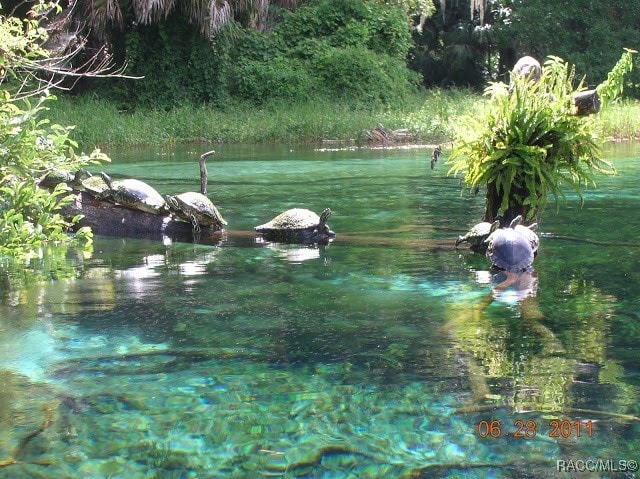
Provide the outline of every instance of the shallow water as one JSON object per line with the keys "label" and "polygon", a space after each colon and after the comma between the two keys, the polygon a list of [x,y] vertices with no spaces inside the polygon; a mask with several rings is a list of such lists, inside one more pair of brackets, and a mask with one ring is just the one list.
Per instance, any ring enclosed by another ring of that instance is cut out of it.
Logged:
{"label": "shallow water", "polygon": [[[523,478],[573,477],[570,468],[608,469],[586,477],[630,478],[640,456],[640,303],[639,265],[640,197],[637,193],[639,145],[608,145],[605,156],[615,162],[619,175],[599,178],[597,190],[587,190],[584,207],[573,194],[558,211],[551,202],[540,223],[542,241],[533,276],[521,278],[518,288],[497,292],[486,258],[453,248],[454,238],[482,216],[482,198],[460,193],[460,179],[447,176],[444,158],[429,170],[430,149],[359,149],[220,146],[209,162],[209,193],[230,226],[219,246],[98,237],[91,255],[54,247],[27,266],[32,276],[2,267],[0,312],[0,426],[0,478],[254,478],[261,477],[384,478],[407,477]],[[145,179],[164,194],[198,189],[198,146],[172,149],[110,152],[114,162],[104,168],[109,174]],[[284,246],[257,242],[252,227],[293,206],[333,210],[329,225],[339,236],[327,247]]]}

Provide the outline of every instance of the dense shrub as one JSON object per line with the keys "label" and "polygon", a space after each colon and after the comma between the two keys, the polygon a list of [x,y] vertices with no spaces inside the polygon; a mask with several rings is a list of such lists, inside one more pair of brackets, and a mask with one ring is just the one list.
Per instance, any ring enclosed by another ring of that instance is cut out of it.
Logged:
{"label": "dense shrub", "polygon": [[318,0],[291,12],[283,13],[282,22],[273,34],[245,31],[234,43],[229,77],[230,96],[260,104],[269,98],[299,101],[318,96],[334,96],[359,101],[391,101],[399,99],[418,81],[417,76],[407,68],[405,58],[412,42],[406,16],[399,9],[361,0]]}
{"label": "dense shrub", "polygon": [[362,47],[377,53],[387,54],[404,60],[412,44],[412,40],[408,25],[407,18],[401,9],[378,2],[368,2],[361,0],[316,0],[285,16],[282,24],[277,28],[277,33],[288,46],[293,49],[299,44],[311,39],[320,39],[335,47]]}
{"label": "dense shrub", "polygon": [[348,98],[366,101],[392,101],[401,98],[409,89],[412,82],[417,83],[419,78],[407,69],[404,62],[383,54],[378,54],[362,48],[352,47],[350,48],[331,48],[311,60],[315,71],[322,79],[327,92]]}
{"label": "dense shrub", "polygon": [[127,74],[143,77],[139,80],[110,80],[101,84],[100,96],[106,94],[124,110],[130,110],[140,106],[170,109],[184,103],[223,106],[231,104],[236,100],[260,104],[269,99],[299,101],[318,96],[337,96],[362,100],[388,101],[402,97],[415,81],[415,76],[406,66],[406,56],[411,44],[408,22],[403,10],[380,3],[363,0],[315,0],[293,12],[282,11],[272,31],[246,30],[233,23],[209,41],[177,13],[154,25],[139,25],[126,31],[115,48],[128,66]]}
{"label": "dense shrub", "polygon": [[316,94],[316,78],[309,75],[305,66],[301,61],[278,55],[266,61],[244,60],[230,69],[230,87],[232,88],[233,96],[243,100],[248,100],[255,104],[259,104],[270,99],[303,99]]}

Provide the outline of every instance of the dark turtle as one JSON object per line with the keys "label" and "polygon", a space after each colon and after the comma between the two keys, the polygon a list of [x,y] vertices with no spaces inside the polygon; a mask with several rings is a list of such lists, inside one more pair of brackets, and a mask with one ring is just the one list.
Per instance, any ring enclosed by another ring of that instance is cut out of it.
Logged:
{"label": "dark turtle", "polygon": [[458,237],[455,243],[456,248],[460,243],[468,243],[473,251],[480,253],[484,253],[486,250],[486,244],[485,242],[492,232],[498,229],[500,224],[498,220],[497,220],[492,223],[486,222],[482,222],[475,225],[464,235],[458,236]]}
{"label": "dark turtle", "polygon": [[326,223],[331,214],[331,210],[327,207],[319,216],[315,213],[307,209],[299,208],[294,208],[286,211],[277,216],[270,221],[262,225],[255,227],[255,231],[262,234],[264,238],[270,241],[299,242],[297,243],[327,243],[336,236]]}
{"label": "dark turtle", "polygon": [[154,214],[160,214],[164,212],[168,209],[164,198],[151,186],[137,179],[132,179],[112,180],[106,173],[101,173],[101,176],[108,187],[103,192],[96,195],[97,200],[110,199],[123,206]]}
{"label": "dark turtle", "polygon": [[82,168],[81,168],[74,172],[67,170],[54,169],[48,172],[38,183],[39,186],[54,189],[58,184],[65,183],[70,187],[75,189],[84,180],[92,176],[91,174]]}
{"label": "dark turtle", "polygon": [[519,272],[527,270],[533,263],[539,242],[538,238],[531,228],[520,225],[522,217],[518,216],[510,223],[509,227],[497,229],[486,239],[487,249],[486,254],[494,267],[510,272]]}
{"label": "dark turtle", "polygon": [[175,196],[170,195],[166,195],[167,202],[172,211],[180,218],[192,222],[195,228],[201,226],[222,228],[228,223],[223,218],[216,207],[206,195],[195,192],[186,192]]}

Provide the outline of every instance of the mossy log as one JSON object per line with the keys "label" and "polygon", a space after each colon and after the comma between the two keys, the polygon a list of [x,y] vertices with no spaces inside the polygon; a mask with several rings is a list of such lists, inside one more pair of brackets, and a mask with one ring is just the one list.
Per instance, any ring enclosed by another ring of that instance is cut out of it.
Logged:
{"label": "mossy log", "polygon": [[207,227],[201,227],[199,232],[195,231],[192,224],[177,219],[169,214],[163,215],[157,215],[121,206],[106,200],[98,200],[86,192],[78,192],[72,203],[63,209],[63,215],[69,218],[79,215],[84,215],[77,225],[78,227],[89,226],[95,234],[106,236],[124,237],[165,241],[166,240],[181,242],[195,242],[216,245],[223,240],[223,230]]}

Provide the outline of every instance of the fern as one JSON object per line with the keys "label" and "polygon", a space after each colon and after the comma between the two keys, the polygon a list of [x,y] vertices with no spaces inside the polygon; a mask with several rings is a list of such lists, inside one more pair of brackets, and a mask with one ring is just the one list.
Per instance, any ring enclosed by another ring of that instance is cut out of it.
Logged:
{"label": "fern", "polygon": [[[615,170],[612,164],[602,158],[598,143],[594,140],[592,118],[575,115],[573,97],[586,89],[584,79],[576,83],[575,69],[558,57],[550,56],[544,63],[540,80],[534,83],[525,78],[514,76],[510,85],[491,82],[484,91],[489,100],[483,114],[464,117],[461,122],[462,126],[454,140],[454,148],[448,160],[451,174],[464,173],[465,185],[471,189],[487,186],[487,203],[486,222],[502,216],[505,223],[518,214],[524,214],[528,220],[536,219],[545,207],[549,194],[557,201],[565,198],[565,189],[573,190],[581,199],[585,188],[595,185],[595,173],[614,174]],[[610,101],[623,91],[620,86],[625,73],[631,70],[633,51],[627,50],[599,91]]]}

